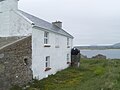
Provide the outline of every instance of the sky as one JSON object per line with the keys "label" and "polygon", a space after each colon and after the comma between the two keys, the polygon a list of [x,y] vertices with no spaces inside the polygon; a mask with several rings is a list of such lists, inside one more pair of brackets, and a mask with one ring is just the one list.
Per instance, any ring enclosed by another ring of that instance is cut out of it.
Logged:
{"label": "sky", "polygon": [[70,33],[70,34],[74,36],[74,45],[103,45],[119,43],[120,41],[120,0],[20,0],[19,3],[19,9],[20,9],[38,17],[49,22],[53,22],[57,20],[58,21],[62,21],[63,23],[63,29]]}

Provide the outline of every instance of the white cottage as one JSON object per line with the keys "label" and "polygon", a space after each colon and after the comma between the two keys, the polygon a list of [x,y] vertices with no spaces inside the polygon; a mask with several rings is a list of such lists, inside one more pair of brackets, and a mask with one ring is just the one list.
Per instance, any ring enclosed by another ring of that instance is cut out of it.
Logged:
{"label": "white cottage", "polygon": [[68,33],[62,29],[62,22],[58,21],[51,23],[45,21],[27,13],[20,10],[18,10],[18,0],[0,0],[0,37],[4,37],[19,36],[27,36],[32,35],[32,65],[33,77],[35,78],[41,79],[47,77],[48,77],[48,75],[54,74],[58,71],[59,71],[68,67],[71,61],[71,50],[73,42],[73,36],[72,36]]}

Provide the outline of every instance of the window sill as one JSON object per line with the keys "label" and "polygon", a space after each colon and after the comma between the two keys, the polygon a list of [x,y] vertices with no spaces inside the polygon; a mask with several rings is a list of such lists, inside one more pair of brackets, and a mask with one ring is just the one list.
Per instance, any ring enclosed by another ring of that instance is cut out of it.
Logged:
{"label": "window sill", "polygon": [[67,62],[67,64],[72,64],[69,62]]}
{"label": "window sill", "polygon": [[44,44],[44,47],[51,47],[51,45],[49,44]]}
{"label": "window sill", "polygon": [[46,68],[45,71],[47,71],[51,70],[51,68]]}

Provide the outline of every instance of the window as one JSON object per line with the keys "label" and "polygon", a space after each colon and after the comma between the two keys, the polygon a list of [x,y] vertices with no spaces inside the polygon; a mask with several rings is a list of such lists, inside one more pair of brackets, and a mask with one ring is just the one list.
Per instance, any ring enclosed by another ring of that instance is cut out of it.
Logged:
{"label": "window", "polygon": [[67,64],[70,64],[70,56],[71,55],[67,54]]}
{"label": "window", "polygon": [[44,32],[44,44],[48,44],[49,34],[48,32]]}
{"label": "window", "polygon": [[51,69],[50,66],[50,56],[47,56],[46,58],[45,65],[45,69],[46,67],[45,71],[47,71]]}
{"label": "window", "polygon": [[46,59],[46,68],[49,68],[50,66],[50,56],[47,56]]}
{"label": "window", "polygon": [[70,48],[69,43],[69,38],[67,38],[67,48]]}

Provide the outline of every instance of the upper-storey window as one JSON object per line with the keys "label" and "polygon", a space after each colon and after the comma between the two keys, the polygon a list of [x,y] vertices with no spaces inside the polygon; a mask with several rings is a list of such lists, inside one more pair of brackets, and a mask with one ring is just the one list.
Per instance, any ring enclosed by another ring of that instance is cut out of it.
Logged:
{"label": "upper-storey window", "polygon": [[49,42],[49,33],[48,32],[44,32],[44,44],[48,44]]}

